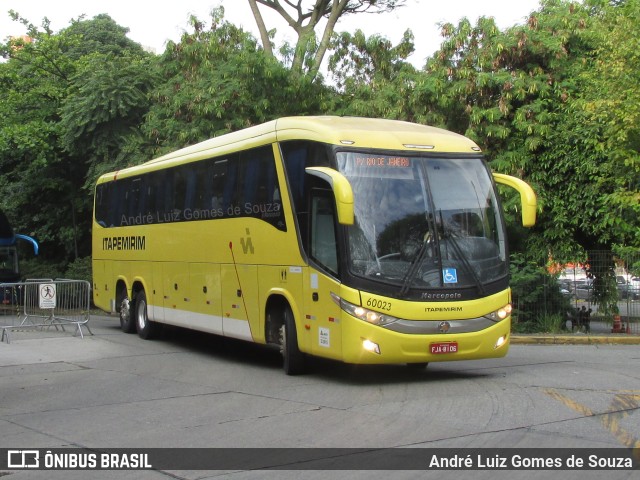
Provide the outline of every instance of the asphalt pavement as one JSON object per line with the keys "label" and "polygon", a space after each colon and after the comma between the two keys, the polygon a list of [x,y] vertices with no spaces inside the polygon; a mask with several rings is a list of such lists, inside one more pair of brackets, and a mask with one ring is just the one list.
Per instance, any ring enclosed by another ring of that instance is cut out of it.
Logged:
{"label": "asphalt pavement", "polygon": [[[154,342],[121,333],[117,316],[94,315],[89,323],[93,336],[84,328],[82,340],[74,328],[12,329],[9,344],[0,342],[0,449],[85,449],[102,454],[108,449],[199,448],[327,447],[514,448],[570,449],[575,455],[587,448],[617,448],[638,445],[640,390],[637,347],[584,344],[600,342],[610,344],[640,340],[638,335],[612,334],[609,324],[592,321],[590,334],[566,332],[562,335],[515,335],[512,343],[543,343],[539,345],[516,345],[504,359],[437,363],[422,372],[396,365],[359,368],[326,361],[312,362],[310,374],[291,378],[282,373],[279,352],[238,341],[176,329]],[[23,479],[181,479],[228,478],[233,480],[260,478],[286,479],[371,478],[461,480],[554,478],[572,480],[637,478],[637,471],[521,471],[509,471],[498,477],[495,471],[454,471],[417,472],[349,471],[348,475],[309,471],[252,471],[248,468],[232,468],[243,471],[205,473],[195,468],[185,472],[154,465],[155,470],[119,472],[15,471],[0,467],[0,477]]]}

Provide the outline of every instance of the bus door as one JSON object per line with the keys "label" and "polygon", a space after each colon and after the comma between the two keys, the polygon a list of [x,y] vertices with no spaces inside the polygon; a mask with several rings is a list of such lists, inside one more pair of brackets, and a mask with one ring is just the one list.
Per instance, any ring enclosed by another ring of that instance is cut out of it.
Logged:
{"label": "bus door", "polygon": [[332,300],[331,293],[340,294],[340,284],[338,280],[338,253],[336,231],[335,198],[330,190],[314,189],[311,194],[308,239],[307,251],[311,260],[311,266],[305,270],[304,289],[304,313],[305,329],[310,329],[311,337],[311,353],[320,356],[339,359],[342,354],[342,336],[340,319],[341,313],[340,307]]}
{"label": "bus door", "polygon": [[[222,319],[224,336],[253,341],[257,334],[259,325],[258,288],[257,265],[233,264],[222,264],[221,269]],[[256,331],[256,335],[251,334]]]}

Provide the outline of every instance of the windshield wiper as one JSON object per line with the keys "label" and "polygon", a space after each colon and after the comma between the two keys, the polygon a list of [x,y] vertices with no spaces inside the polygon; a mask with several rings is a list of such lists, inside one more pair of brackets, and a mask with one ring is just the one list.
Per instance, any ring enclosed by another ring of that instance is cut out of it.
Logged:
{"label": "windshield wiper", "polygon": [[403,283],[399,293],[400,297],[404,297],[408,293],[411,284],[417,275],[422,265],[423,260],[429,247],[433,240],[429,231],[427,233],[421,246],[415,257],[411,263],[407,272],[403,280]]}
{"label": "windshield wiper", "polygon": [[461,249],[459,244],[456,238],[455,232],[449,227],[445,227],[444,222],[443,225],[444,238],[450,241],[450,243],[455,253],[461,262],[465,270],[470,274],[473,279],[475,284],[479,291],[481,295],[485,295],[485,291],[484,287],[477,274],[471,265],[468,259],[464,253]]}

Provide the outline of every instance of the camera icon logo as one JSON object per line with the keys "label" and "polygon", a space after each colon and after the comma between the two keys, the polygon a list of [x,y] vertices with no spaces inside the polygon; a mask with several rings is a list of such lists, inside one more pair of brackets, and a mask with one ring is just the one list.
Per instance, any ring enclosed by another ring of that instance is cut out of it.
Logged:
{"label": "camera icon logo", "polygon": [[31,468],[39,468],[40,464],[39,458],[41,453],[37,450],[8,450],[7,465],[8,468],[20,469]]}

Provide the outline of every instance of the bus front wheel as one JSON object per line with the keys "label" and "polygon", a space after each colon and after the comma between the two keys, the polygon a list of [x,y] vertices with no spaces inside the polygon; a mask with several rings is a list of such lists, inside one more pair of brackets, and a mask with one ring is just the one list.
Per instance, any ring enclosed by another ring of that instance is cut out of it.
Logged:
{"label": "bus front wheel", "polygon": [[295,375],[303,373],[305,369],[305,355],[299,349],[297,339],[297,334],[293,315],[289,307],[285,307],[283,314],[283,323],[280,329],[280,348],[283,358],[283,369],[287,375]]}
{"label": "bus front wheel", "polygon": [[149,320],[147,312],[147,303],[145,291],[141,290],[136,296],[135,303],[135,314],[136,326],[139,336],[144,339],[151,339],[157,334],[158,326],[155,322]]}

